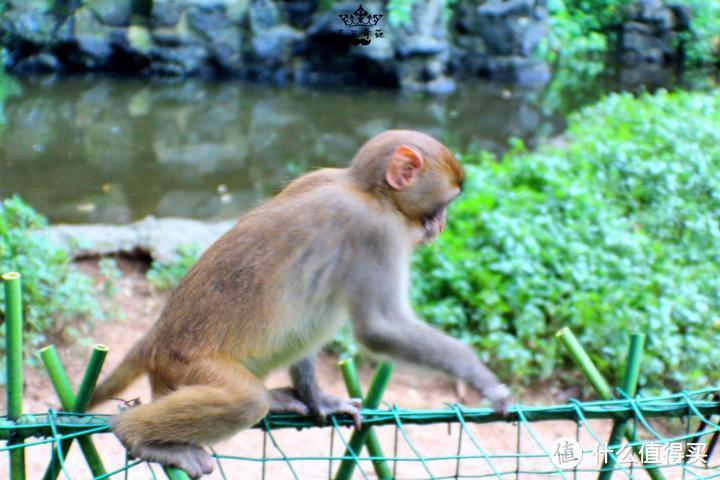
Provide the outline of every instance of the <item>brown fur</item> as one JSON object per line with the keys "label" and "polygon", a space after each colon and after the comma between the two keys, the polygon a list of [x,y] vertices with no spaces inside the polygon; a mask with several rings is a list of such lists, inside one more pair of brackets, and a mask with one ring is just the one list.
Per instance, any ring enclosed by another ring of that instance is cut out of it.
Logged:
{"label": "brown fur", "polygon": [[[424,224],[427,235],[428,215],[457,196],[464,178],[462,167],[447,148],[427,135],[418,132],[397,130],[383,133],[366,142],[347,169],[322,169],[295,180],[273,199],[243,216],[231,230],[214,243],[180,282],[155,326],[132,350],[123,364],[101,384],[92,403],[96,404],[115,394],[143,370],[150,376],[155,401],[121,414],[114,423],[114,432],[134,455],[157,461],[178,462],[186,451],[200,458],[178,465],[189,470],[207,460],[192,446],[211,443],[260,421],[270,408],[271,397],[261,381],[274,368],[297,363],[331,337],[347,314],[352,317],[354,330],[361,341],[381,352],[391,350],[403,358],[464,377],[477,388],[499,388],[497,380],[465,346],[417,322],[407,301],[408,257]],[[402,191],[391,189],[384,176],[390,162],[404,161],[397,153],[400,146],[418,154],[422,168],[411,173],[413,185]],[[397,330],[412,331],[413,346],[390,333]],[[175,445],[163,458],[163,445]],[[508,396],[498,390],[494,400]],[[459,355],[458,365],[449,360]]]}

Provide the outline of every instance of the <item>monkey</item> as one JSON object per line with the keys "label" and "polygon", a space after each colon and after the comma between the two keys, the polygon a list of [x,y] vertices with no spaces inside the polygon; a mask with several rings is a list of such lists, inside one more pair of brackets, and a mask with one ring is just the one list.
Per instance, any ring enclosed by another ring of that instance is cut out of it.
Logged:
{"label": "monkey", "polygon": [[[116,395],[143,372],[149,375],[153,401],[121,412],[112,422],[112,431],[133,457],[181,468],[196,478],[213,471],[212,457],[202,448],[256,424],[271,411],[312,414],[320,421],[333,414],[349,414],[359,428],[361,424],[359,399],[341,399],[322,393],[315,377],[313,356],[348,318],[355,338],[369,350],[443,372],[465,381],[491,401],[495,410],[506,413],[511,401],[510,391],[467,345],[433,328],[417,318],[409,302],[409,260],[413,249],[436,238],[445,229],[448,205],[462,192],[465,170],[449,149],[427,134],[409,130],[390,130],[368,139],[345,168],[322,169],[296,179],[272,199],[242,215],[234,226],[211,245],[182,279],[154,326],[133,346],[119,366],[96,388],[92,406]],[[262,382],[271,371],[289,365],[292,387],[268,390]]]}

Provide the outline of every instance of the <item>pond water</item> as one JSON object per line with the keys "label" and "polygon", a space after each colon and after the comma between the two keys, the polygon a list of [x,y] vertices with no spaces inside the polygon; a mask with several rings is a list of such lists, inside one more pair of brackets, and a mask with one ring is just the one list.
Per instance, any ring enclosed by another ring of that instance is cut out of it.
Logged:
{"label": "pond water", "polygon": [[91,222],[126,223],[149,215],[189,217],[210,220],[232,218],[272,194],[295,175],[318,167],[345,165],[360,145],[372,135],[391,128],[411,128],[428,132],[460,151],[483,149],[502,153],[511,137],[520,137],[530,146],[563,130],[567,111],[597,97],[601,92],[621,88],[612,82],[571,98],[549,85],[534,90],[483,82],[461,85],[454,94],[444,97],[409,96],[395,91],[373,90],[283,88],[237,82],[212,82],[193,80],[177,83],[101,77],[67,77],[58,79],[16,79],[19,93],[5,100],[5,121],[0,144],[0,198],[16,193],[54,222],[86,223]]}

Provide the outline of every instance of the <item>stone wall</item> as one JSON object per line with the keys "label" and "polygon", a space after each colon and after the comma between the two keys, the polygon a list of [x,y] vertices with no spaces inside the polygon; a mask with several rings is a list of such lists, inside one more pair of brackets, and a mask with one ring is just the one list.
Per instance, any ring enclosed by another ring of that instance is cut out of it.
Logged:
{"label": "stone wall", "polygon": [[439,92],[452,91],[455,77],[482,76],[525,83],[542,82],[548,78],[546,65],[532,58],[532,51],[546,31],[546,13],[543,0],[476,0],[456,2],[451,24],[444,1],[415,1],[408,21],[401,25],[390,25],[384,1],[362,1],[362,6],[370,15],[383,14],[382,18],[368,29],[346,26],[338,15],[349,15],[357,10],[359,2],[334,2],[326,10],[315,0],[8,0],[0,24],[0,37],[8,51],[7,67],[16,72],[55,72],[104,71],[172,77],[201,76],[234,76],[277,83],[294,82],[310,84],[357,83]]}
{"label": "stone wall", "polygon": [[659,66],[679,61],[681,53],[677,39],[679,33],[689,29],[691,13],[687,5],[668,3],[658,0],[639,0],[628,8],[626,15],[627,20],[621,28],[618,52],[622,65],[634,66],[646,63]]}

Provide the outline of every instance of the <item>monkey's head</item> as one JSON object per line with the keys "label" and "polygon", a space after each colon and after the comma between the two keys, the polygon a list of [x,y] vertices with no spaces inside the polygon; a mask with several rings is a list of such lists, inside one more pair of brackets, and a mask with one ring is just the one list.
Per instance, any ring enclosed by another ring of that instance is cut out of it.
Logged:
{"label": "monkey's head", "polygon": [[423,234],[417,243],[428,243],[440,234],[445,227],[448,204],[461,193],[464,177],[464,170],[452,153],[442,144],[428,135],[420,132],[408,130],[390,130],[376,136],[369,140],[358,152],[351,163],[350,170],[351,177],[367,190],[390,199],[399,211],[411,222],[421,227]]}

